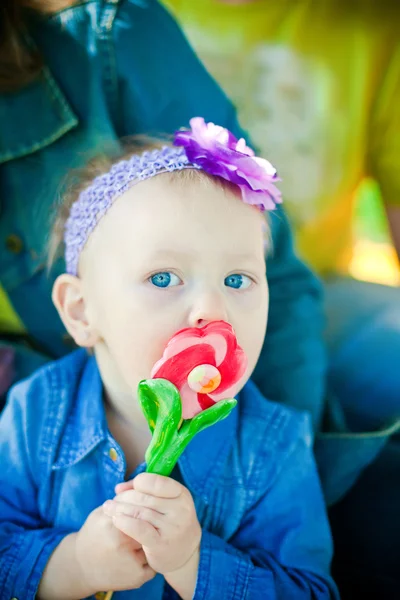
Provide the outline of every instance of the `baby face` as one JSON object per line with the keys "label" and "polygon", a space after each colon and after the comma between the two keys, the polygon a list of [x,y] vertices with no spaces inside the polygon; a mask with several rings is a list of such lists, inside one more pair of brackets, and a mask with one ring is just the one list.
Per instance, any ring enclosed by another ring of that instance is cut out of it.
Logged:
{"label": "baby face", "polygon": [[265,218],[254,208],[244,204],[238,195],[206,178],[185,181],[173,179],[169,174],[162,174],[134,186],[118,199],[92,234],[80,259],[80,272],[88,322],[96,331],[98,339],[95,350],[103,377],[112,378],[112,387],[135,394],[138,382],[149,377],[154,364],[161,356],[167,340],[182,327],[202,327],[213,320],[225,320],[233,326],[240,344],[248,357],[248,377],[255,367],[262,345],[267,324],[268,298],[264,253]]}

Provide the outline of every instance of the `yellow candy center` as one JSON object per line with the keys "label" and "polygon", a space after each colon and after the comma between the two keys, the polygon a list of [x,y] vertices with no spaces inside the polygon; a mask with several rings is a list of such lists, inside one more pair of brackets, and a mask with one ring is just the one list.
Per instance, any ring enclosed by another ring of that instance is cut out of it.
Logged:
{"label": "yellow candy center", "polygon": [[207,364],[196,366],[189,374],[188,379],[188,384],[191,389],[197,393],[204,394],[210,394],[218,388],[221,382],[221,374],[215,366]]}

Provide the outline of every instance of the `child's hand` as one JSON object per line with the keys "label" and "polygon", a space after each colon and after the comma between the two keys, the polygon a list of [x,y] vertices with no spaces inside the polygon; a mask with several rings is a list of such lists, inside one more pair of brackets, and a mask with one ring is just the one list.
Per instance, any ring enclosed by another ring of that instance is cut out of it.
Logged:
{"label": "child's hand", "polygon": [[116,488],[117,496],[104,507],[108,514],[113,517],[114,525],[122,532],[141,543],[149,565],[157,572],[166,575],[183,567],[198,553],[201,539],[201,528],[198,521],[192,497],[189,491],[182,485],[170,478],[147,473],[139,474],[133,481],[121,484]]}
{"label": "child's hand", "polygon": [[155,572],[148,564],[144,553],[139,543],[119,530],[114,526],[111,518],[107,516],[101,506],[93,511],[88,517],[80,530],[76,535],[75,548],[76,558],[80,566],[82,577],[89,588],[95,592],[111,590],[126,590],[139,588],[155,576]]}

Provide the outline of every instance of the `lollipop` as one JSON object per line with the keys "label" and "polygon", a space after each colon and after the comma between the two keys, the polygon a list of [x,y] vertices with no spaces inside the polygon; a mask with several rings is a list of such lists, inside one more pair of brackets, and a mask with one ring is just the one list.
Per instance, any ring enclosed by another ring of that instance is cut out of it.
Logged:
{"label": "lollipop", "polygon": [[[150,379],[141,381],[138,386],[138,398],[152,434],[152,440],[145,454],[148,472],[169,476],[182,452],[197,433],[227,417],[238,402],[229,395],[235,395],[246,372],[247,358],[244,352],[238,344],[232,327],[224,321],[214,321],[201,328],[186,328],[176,333],[167,343],[162,357],[153,367]],[[109,590],[104,599],[111,600],[113,592]]]}
{"label": "lollipop", "polygon": [[175,334],[166,345],[162,358],[154,365],[150,379],[139,382],[138,398],[152,433],[152,440],[146,452],[147,472],[155,473],[166,476],[170,475],[179,457],[193,437],[199,432],[227,417],[236,404],[236,400],[232,397],[238,390],[247,368],[247,358],[238,344],[232,327],[224,321],[214,321],[201,328],[186,328]]}

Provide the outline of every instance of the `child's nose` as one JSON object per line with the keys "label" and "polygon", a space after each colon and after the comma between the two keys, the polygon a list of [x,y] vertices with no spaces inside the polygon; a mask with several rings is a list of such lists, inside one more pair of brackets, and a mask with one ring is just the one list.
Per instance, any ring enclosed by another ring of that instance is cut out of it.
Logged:
{"label": "child's nose", "polygon": [[221,295],[214,293],[205,292],[197,296],[189,316],[189,327],[202,327],[213,321],[223,320],[228,322],[228,317],[225,302]]}

